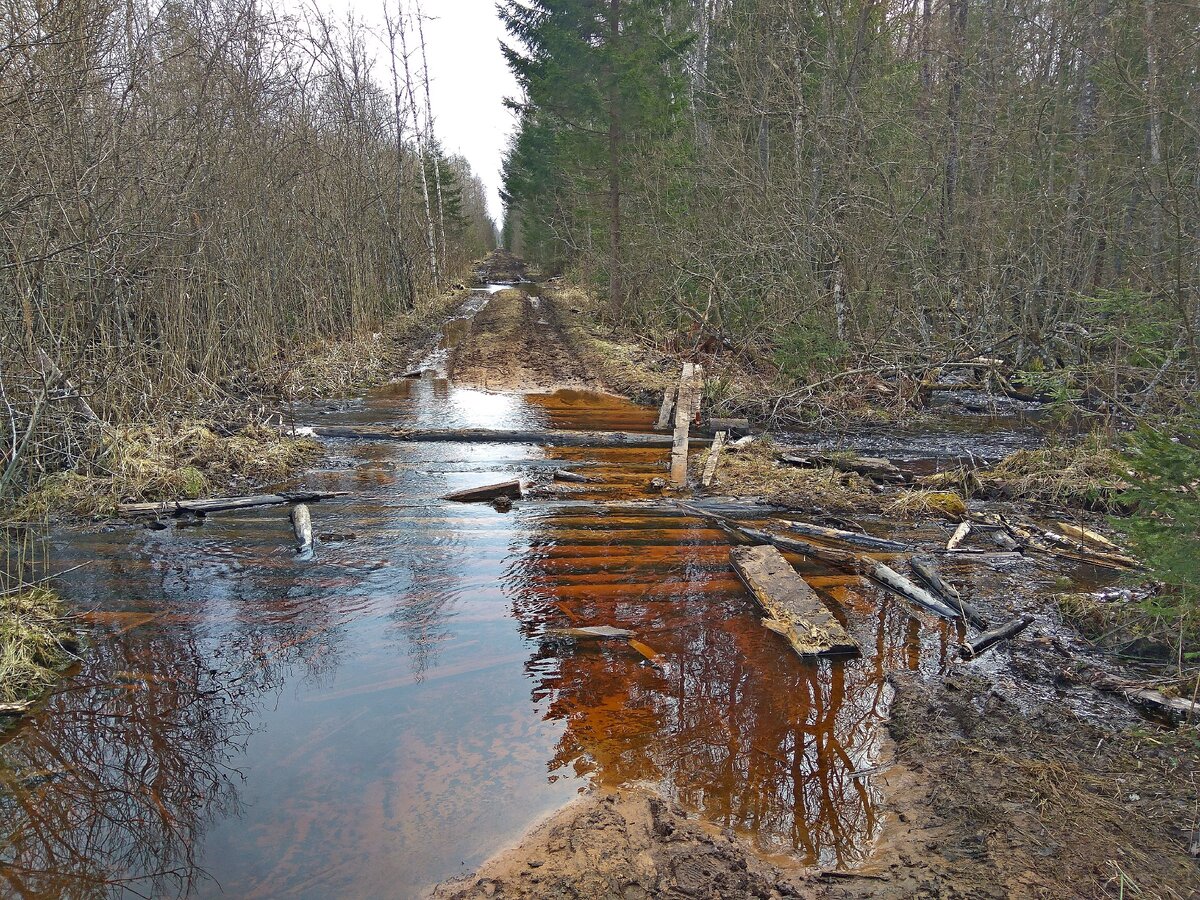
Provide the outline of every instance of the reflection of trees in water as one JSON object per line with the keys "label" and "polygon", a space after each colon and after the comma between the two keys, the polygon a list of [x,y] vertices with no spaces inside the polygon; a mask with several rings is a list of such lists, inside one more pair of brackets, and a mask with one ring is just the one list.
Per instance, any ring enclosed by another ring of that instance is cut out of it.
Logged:
{"label": "reflection of trees in water", "polygon": [[[714,590],[682,589],[680,603],[648,599],[644,584],[629,584],[624,595],[599,603],[571,599],[570,608],[583,624],[612,624],[615,613],[624,627],[645,628],[670,664],[664,673],[645,666],[618,645],[543,645],[526,666],[538,683],[534,695],[550,697],[549,715],[566,726],[550,769],[594,770],[604,783],[656,782],[714,822],[754,832],[764,845],[793,849],[813,861],[846,864],[858,859],[876,830],[878,796],[866,771],[876,764],[888,698],[886,672],[919,666],[922,658],[946,643],[944,633],[935,646],[923,651],[919,625],[904,607],[874,594],[852,614],[852,624],[864,646],[863,659],[802,662],[763,629],[749,604],[740,604],[727,586]],[[514,600],[515,612],[530,631],[545,623],[566,624],[549,576]],[[679,547],[679,559],[659,576],[691,571],[686,548]]]}
{"label": "reflection of trees in water", "polygon": [[336,663],[340,632],[334,611],[317,597],[278,598],[277,574],[264,569],[251,578],[235,571],[207,572],[199,560],[193,577],[181,582],[178,571],[105,559],[94,568],[78,595],[125,596],[136,590],[157,600],[131,600],[150,612],[97,612],[83,616],[93,622],[92,641],[80,672],[69,677],[33,721],[0,746],[0,893],[22,896],[89,897],[113,891],[156,896],[188,894],[204,876],[195,857],[196,848],[213,819],[237,814],[239,777],[236,766],[263,700],[291,677],[322,678]]}

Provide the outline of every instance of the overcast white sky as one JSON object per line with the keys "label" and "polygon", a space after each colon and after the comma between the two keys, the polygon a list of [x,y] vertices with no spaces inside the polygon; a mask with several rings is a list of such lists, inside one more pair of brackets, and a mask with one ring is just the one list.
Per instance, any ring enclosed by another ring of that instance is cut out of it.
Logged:
{"label": "overcast white sky", "polygon": [[[489,207],[498,226],[501,222],[502,209],[498,194],[502,156],[516,121],[512,112],[503,106],[502,99],[518,95],[517,86],[500,53],[499,43],[505,33],[495,11],[495,0],[422,0],[436,131],[446,151],[464,155],[489,189]],[[285,0],[285,6],[293,10],[310,3],[342,20],[350,12],[383,34],[383,11],[385,1],[394,9],[396,0]],[[378,49],[378,65],[386,67],[385,47]],[[380,79],[387,79],[386,69],[380,71]],[[412,61],[419,65],[416,55]]]}

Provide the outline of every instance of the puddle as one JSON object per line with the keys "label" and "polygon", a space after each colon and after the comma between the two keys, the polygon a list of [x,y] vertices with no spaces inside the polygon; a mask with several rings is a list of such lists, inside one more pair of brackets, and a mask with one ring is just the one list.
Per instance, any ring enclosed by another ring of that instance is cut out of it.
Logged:
{"label": "puddle", "polygon": [[[606,784],[651,783],[695,812],[750,835],[761,847],[823,864],[849,867],[862,858],[881,824],[879,776],[889,670],[938,670],[949,658],[958,637],[950,626],[915,616],[908,606],[848,576],[801,569],[841,611],[864,651],[860,659],[802,663],[760,621],[754,605],[729,570],[724,535],[699,520],[574,502],[645,496],[645,482],[666,470],[667,450],[333,441],[327,460],[302,480],[309,487],[353,492],[349,497],[312,506],[314,530],[353,538],[319,543],[314,560],[295,556],[286,509],[268,508],[210,516],[203,526],[162,531],[79,529],[52,535],[55,569],[90,563],[65,577],[61,587],[93,631],[94,645],[38,715],[0,747],[0,800],[7,839],[0,847],[0,886],[24,896],[85,896],[110,888],[159,896],[412,896],[434,882],[471,869],[594,779]],[[358,402],[302,411],[340,422],[462,427],[648,430],[657,411],[582,392],[518,396],[456,389],[442,377],[399,381]],[[564,486],[564,503],[519,503],[511,513],[434,499],[450,491],[521,474],[542,481],[564,464],[601,477],[599,483]],[[548,627],[612,625],[632,630],[662,661],[655,667],[625,642],[575,643],[546,637]],[[991,596],[1027,573],[955,572],[979,596]]]}

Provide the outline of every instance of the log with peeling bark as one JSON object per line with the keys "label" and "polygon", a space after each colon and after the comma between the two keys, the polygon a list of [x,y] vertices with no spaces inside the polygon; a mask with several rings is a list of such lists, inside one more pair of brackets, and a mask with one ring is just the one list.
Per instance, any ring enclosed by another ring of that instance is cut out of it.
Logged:
{"label": "log with peeling bark", "polygon": [[1096,550],[1049,530],[1023,526],[1003,516],[994,514],[976,514],[980,519],[988,524],[998,526],[1020,545],[1033,550],[1062,558],[1119,571],[1140,568],[1138,561],[1128,556]]}
{"label": "log with peeling bark", "polygon": [[348,495],[347,491],[328,492],[284,492],[276,494],[249,495],[199,500],[181,500],[157,502],[126,503],[117,505],[117,514],[124,516],[151,515],[176,515],[183,512],[205,513],[227,511],[270,505],[304,502],[314,502]]}
{"label": "log with peeling bark", "polygon": [[805,536],[832,541],[862,548],[887,552],[907,552],[912,550],[911,545],[866,534],[791,520],[782,522],[789,530]]}
{"label": "log with peeling bark", "polygon": [[678,391],[678,385],[668,388],[664,393],[663,401],[660,406],[658,417],[655,426],[655,430],[660,431],[668,430],[671,426],[671,414],[674,408],[676,398]]}
{"label": "log with peeling bark", "polygon": [[808,656],[853,652],[859,649],[857,644],[820,600],[816,593],[797,573],[777,549],[771,546],[731,547],[730,562],[737,574],[767,615],[762,621],[763,626],[784,637],[799,656]]}
{"label": "log with peeling bark", "polygon": [[311,516],[308,507],[302,502],[293,507],[289,515],[298,544],[297,553],[303,553],[313,549],[313,534]]}
{"label": "log with peeling bark", "polygon": [[[387,426],[352,426],[324,425],[310,427],[311,435],[326,438],[379,440],[392,440],[402,442],[505,443],[604,448],[635,447],[673,447],[674,436],[650,433],[606,431],[466,429],[409,429]],[[706,446],[709,442],[709,438],[691,437],[687,442],[692,446]]]}
{"label": "log with peeling bark", "polygon": [[962,618],[961,612],[948,606],[930,593],[880,561],[851,552],[820,546],[804,540],[788,538],[768,532],[727,523],[737,532],[755,541],[772,544],[782,550],[814,558],[843,569],[865,575],[902,597],[942,617],[953,620]]}
{"label": "log with peeling bark", "polygon": [[446,494],[441,497],[442,500],[461,502],[473,502],[490,501],[502,497],[513,499],[521,499],[522,495],[520,479],[511,479],[501,482],[464,489]]}
{"label": "log with peeling bark", "polygon": [[901,482],[905,480],[903,473],[890,461],[882,458],[855,456],[845,456],[838,454],[808,453],[802,456],[793,454],[779,454],[779,460],[787,464],[809,468],[825,466],[845,472],[858,474],[876,481]]}
{"label": "log with peeling bark", "polygon": [[951,551],[955,550],[969,534],[972,528],[970,521],[964,521],[959,524],[951,537],[946,544],[946,550]]}
{"label": "log with peeling bark", "polygon": [[710,486],[718,464],[720,455],[724,446],[726,437],[726,432],[718,431],[715,436],[709,451],[703,472],[701,482],[702,486],[706,488]]}
{"label": "log with peeling bark", "polygon": [[962,646],[960,651],[962,656],[967,659],[974,659],[995,645],[1005,640],[1010,639],[1023,631],[1035,620],[1031,614],[1024,614],[994,629],[982,633],[974,640]]}
{"label": "log with peeling bark", "polygon": [[929,589],[950,608],[958,610],[966,621],[976,628],[987,628],[990,624],[975,607],[963,600],[957,589],[944,579],[931,558],[918,556],[910,559],[910,564],[914,572]]}

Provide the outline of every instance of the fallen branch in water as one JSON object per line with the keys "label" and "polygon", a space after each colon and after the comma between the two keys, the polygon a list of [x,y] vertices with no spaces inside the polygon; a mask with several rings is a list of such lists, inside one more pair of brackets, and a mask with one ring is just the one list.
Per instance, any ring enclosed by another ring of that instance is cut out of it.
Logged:
{"label": "fallen branch in water", "polygon": [[175,515],[182,512],[209,513],[271,505],[314,502],[349,495],[347,491],[328,492],[292,492],[273,494],[249,495],[198,500],[177,500],[157,502],[125,503],[117,505],[117,513],[123,516],[146,515]]}

